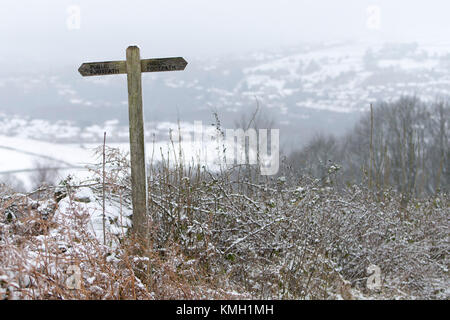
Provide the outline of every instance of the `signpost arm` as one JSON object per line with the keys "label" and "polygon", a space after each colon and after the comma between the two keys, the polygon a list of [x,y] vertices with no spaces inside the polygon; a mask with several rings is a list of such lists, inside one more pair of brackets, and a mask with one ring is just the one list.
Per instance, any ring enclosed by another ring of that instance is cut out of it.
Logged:
{"label": "signpost arm", "polygon": [[129,46],[126,51],[126,61],[128,86],[129,116],[130,148],[132,192],[133,216],[133,231],[136,236],[143,240],[148,236],[147,219],[147,193],[145,156],[143,112],[142,93],[141,68],[140,51],[137,46]]}

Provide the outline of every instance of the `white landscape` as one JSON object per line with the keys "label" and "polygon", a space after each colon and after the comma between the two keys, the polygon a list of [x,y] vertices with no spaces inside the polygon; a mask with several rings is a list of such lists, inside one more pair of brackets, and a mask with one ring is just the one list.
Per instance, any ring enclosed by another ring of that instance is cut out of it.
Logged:
{"label": "white landscape", "polygon": [[[115,2],[78,0],[71,4],[49,1],[2,0],[0,15],[1,42],[8,44],[0,49],[0,267],[0,300],[169,300],[178,307],[164,310],[168,316],[265,315],[288,318],[279,307],[273,308],[271,300],[391,300],[449,300],[450,134],[450,40],[447,35],[449,4],[422,3],[415,0],[381,1],[368,7],[360,1],[340,2],[325,0],[295,2],[259,0],[217,2],[205,1],[121,1]],[[224,304],[219,307],[194,305],[197,300],[262,300],[244,304]]]}

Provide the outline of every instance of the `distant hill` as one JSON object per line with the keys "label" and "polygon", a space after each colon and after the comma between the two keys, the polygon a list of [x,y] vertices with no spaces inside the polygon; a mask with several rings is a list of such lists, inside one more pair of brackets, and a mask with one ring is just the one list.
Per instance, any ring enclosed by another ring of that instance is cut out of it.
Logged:
{"label": "distant hill", "polygon": [[[275,120],[286,148],[306,142],[317,131],[339,134],[355,122],[361,110],[366,110],[371,102],[394,99],[406,94],[415,94],[425,100],[447,95],[450,91],[450,45],[388,44],[375,46],[361,43],[327,43],[228,57],[213,58],[207,61],[188,57],[189,65],[184,72],[149,74],[143,76],[145,115],[147,122],[168,122],[201,120],[209,124],[212,120],[212,110],[217,110],[224,126],[232,127],[242,112],[251,113],[255,107],[257,98],[267,116]],[[89,134],[92,130],[100,132],[113,121],[125,134],[109,133],[117,141],[126,140],[127,112],[126,75],[82,79],[75,66],[43,74],[20,74],[0,76],[0,110],[6,123],[14,114],[18,128],[27,123],[46,132],[45,140],[60,141],[101,141],[101,135]],[[55,126],[70,127],[64,136],[58,129],[49,137],[48,129]],[[37,124],[35,119],[42,119],[49,122]],[[8,133],[15,132],[10,124]]]}

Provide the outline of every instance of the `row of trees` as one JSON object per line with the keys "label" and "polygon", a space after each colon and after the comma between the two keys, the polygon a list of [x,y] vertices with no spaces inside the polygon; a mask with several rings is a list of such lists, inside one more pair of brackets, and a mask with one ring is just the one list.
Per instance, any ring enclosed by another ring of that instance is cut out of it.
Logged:
{"label": "row of trees", "polygon": [[[370,112],[366,113],[349,133],[342,137],[319,135],[314,138],[302,149],[291,154],[289,158],[291,165],[301,173],[311,175],[328,183],[334,182],[339,186],[351,183],[366,183],[371,190],[380,191],[393,187],[403,194],[404,200],[408,201],[411,196],[421,196],[434,193],[441,190],[448,191],[450,184],[450,153],[449,130],[450,109],[448,103],[442,100],[437,100],[431,103],[426,103],[415,97],[403,97],[396,101],[388,103],[381,103],[373,107]],[[335,173],[332,178],[330,182],[330,173]]]}

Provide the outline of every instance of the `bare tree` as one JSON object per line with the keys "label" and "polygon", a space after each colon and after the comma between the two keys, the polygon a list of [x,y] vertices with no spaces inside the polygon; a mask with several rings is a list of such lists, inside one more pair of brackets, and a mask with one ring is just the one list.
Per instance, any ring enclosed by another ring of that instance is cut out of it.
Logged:
{"label": "bare tree", "polygon": [[415,97],[403,97],[391,103],[381,103],[373,107],[373,113],[365,114],[351,131],[341,139],[334,139],[321,136],[316,137],[305,147],[300,151],[293,153],[290,158],[296,167],[301,166],[303,172],[309,173],[318,178],[322,178],[324,174],[324,168],[320,169],[320,164],[329,160],[339,162],[342,166],[340,178],[341,183],[351,182],[360,183],[368,182],[369,187],[374,191],[380,191],[391,186],[395,187],[404,196],[404,203],[408,202],[411,196],[418,196],[433,193],[439,190],[448,190],[450,183],[450,147],[448,129],[449,129],[450,109],[447,103],[439,100],[428,104]]}

